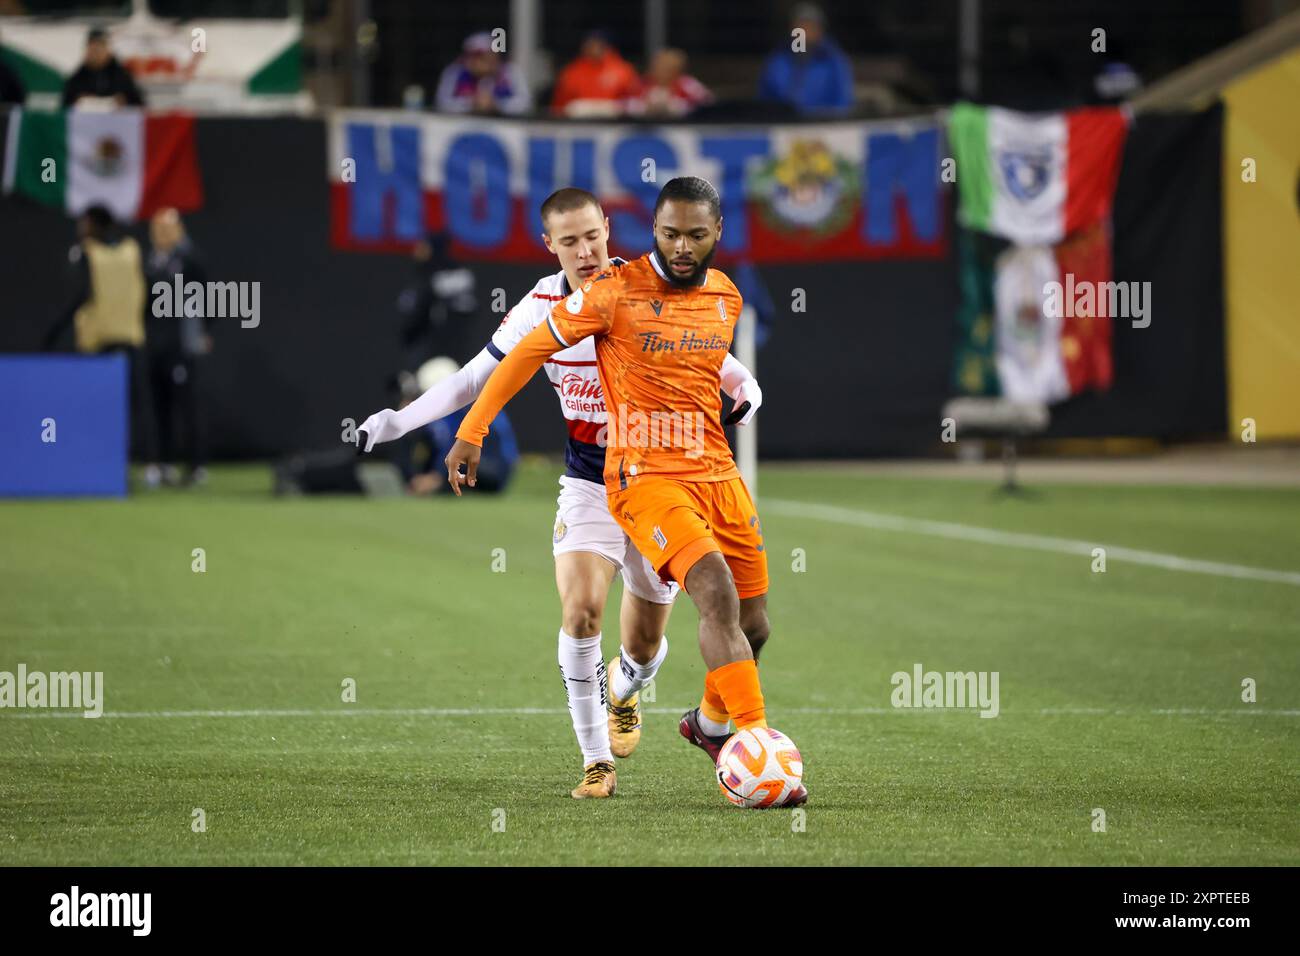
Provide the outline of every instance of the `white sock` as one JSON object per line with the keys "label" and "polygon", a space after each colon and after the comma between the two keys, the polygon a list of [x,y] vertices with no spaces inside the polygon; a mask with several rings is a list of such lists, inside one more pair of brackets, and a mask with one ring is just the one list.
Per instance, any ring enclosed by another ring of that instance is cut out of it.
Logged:
{"label": "white sock", "polygon": [[640,691],[655,675],[666,657],[668,650],[668,641],[665,635],[661,641],[659,648],[652,660],[645,664],[639,664],[621,649],[620,656],[620,666],[610,677],[610,686],[615,697],[621,701],[626,701],[634,694]]}
{"label": "white sock", "polygon": [[607,712],[607,681],[606,668],[602,658],[600,634],[587,638],[574,638],[561,629],[558,636],[558,660],[575,734],[582,750],[584,766],[600,760],[613,762],[608,733]]}
{"label": "white sock", "polygon": [[700,729],[707,735],[713,737],[725,735],[730,735],[730,721],[718,722],[711,719],[704,714],[702,710],[697,714],[697,718]]}

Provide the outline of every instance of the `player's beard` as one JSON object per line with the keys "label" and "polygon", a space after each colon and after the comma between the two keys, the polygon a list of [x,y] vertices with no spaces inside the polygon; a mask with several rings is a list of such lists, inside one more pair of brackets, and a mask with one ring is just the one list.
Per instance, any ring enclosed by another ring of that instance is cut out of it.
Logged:
{"label": "player's beard", "polygon": [[717,251],[716,241],[706,256],[697,263],[696,267],[688,277],[681,277],[675,274],[670,267],[669,262],[656,241],[656,246],[652,253],[657,259],[663,274],[674,287],[681,288],[691,288],[699,286]]}

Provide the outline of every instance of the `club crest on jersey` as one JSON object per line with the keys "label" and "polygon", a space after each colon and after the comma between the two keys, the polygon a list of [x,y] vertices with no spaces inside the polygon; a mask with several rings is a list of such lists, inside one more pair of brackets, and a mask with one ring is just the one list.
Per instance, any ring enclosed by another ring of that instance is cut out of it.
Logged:
{"label": "club crest on jersey", "polygon": [[572,294],[566,301],[566,309],[571,314],[580,314],[583,303],[583,290],[580,289]]}
{"label": "club crest on jersey", "polygon": [[721,322],[727,322],[728,317],[724,298],[718,297],[717,304]]}
{"label": "club crest on jersey", "polygon": [[661,550],[667,549],[667,541],[666,537],[659,526],[655,525],[653,531],[653,537],[655,541],[659,546]]}
{"label": "club crest on jersey", "polygon": [[663,304],[662,300],[654,299],[649,303],[656,316],[659,317],[661,313]]}
{"label": "club crest on jersey", "polygon": [[554,527],[553,540],[556,543],[561,542],[567,531],[567,526],[562,518],[557,517],[557,519]]}

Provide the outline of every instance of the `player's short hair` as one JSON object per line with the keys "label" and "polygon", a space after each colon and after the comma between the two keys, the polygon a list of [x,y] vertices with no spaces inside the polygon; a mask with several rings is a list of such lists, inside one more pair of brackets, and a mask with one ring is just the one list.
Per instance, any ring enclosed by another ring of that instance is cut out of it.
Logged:
{"label": "player's short hair", "polygon": [[578,210],[590,204],[594,206],[603,215],[603,210],[597,197],[589,191],[575,187],[565,187],[554,192],[543,201],[539,211],[542,224],[545,231],[549,234],[548,218],[552,215]]}
{"label": "player's short hair", "polygon": [[662,188],[656,201],[654,212],[656,216],[666,201],[673,201],[707,204],[715,220],[721,218],[721,206],[719,193],[709,181],[699,177],[687,176],[672,179]]}

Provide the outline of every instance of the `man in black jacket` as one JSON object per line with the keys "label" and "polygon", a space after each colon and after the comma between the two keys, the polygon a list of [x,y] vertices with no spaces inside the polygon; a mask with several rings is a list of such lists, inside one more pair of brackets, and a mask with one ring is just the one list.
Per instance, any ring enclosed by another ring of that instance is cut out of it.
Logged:
{"label": "man in black jacket", "polygon": [[95,27],[88,34],[84,61],[77,71],[70,76],[64,85],[62,100],[63,109],[72,108],[82,97],[90,97],[113,100],[119,106],[142,106],[144,102],[140,91],[129,71],[114,57],[109,46],[107,31]]}
{"label": "man in black jacket", "polygon": [[[203,484],[207,477],[206,419],[200,386],[205,358],[212,350],[211,321],[202,308],[190,308],[182,300],[170,308],[148,309],[145,320],[148,372],[159,433],[164,482],[174,485],[179,479],[175,465],[183,447],[189,468],[186,483]],[[152,302],[156,294],[171,295],[178,282],[181,286],[208,281],[203,260],[187,234],[177,209],[164,207],[153,216],[150,223],[151,250],[145,267]],[[184,434],[183,441],[177,442],[178,431]]]}

